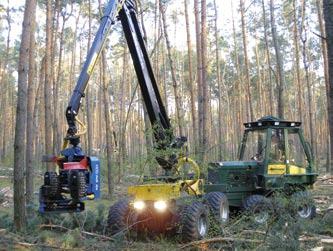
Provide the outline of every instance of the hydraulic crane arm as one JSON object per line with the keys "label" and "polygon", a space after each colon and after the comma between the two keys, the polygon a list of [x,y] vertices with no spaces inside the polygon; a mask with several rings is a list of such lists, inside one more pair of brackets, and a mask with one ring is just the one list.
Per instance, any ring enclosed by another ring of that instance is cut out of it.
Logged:
{"label": "hydraulic crane arm", "polygon": [[143,98],[151,124],[155,127],[154,134],[156,140],[160,145],[161,148],[168,147],[162,145],[166,143],[171,143],[173,136],[171,130],[171,126],[162,101],[151,66],[142,35],[136,16],[135,8],[132,1],[126,1],[124,7],[120,10],[119,15],[132,59],[139,83]]}
{"label": "hydraulic crane arm", "polygon": [[116,20],[119,11],[122,7],[124,3],[124,0],[121,1],[117,0],[111,0],[105,10],[104,14],[101,19],[101,23],[88,54],[85,62],[80,74],[75,88],[71,97],[70,101],[66,110],[66,117],[68,125],[67,138],[73,146],[78,145],[79,141],[79,137],[76,135],[78,131],[76,124],[76,116],[78,115],[81,103],[81,99],[85,96],[85,91],[89,80],[94,68],[96,62],[103,48],[106,39],[112,25]]}
{"label": "hydraulic crane arm", "polygon": [[[101,24],[98,30],[91,48],[90,49],[85,63],[82,70],[66,111],[66,115],[68,126],[67,135],[66,139],[75,147],[80,143],[76,122],[76,117],[79,111],[82,99],[90,77],[93,71],[96,62],[103,48],[104,43],[111,28],[117,18],[120,19],[138,79],[144,102],[147,109],[148,115],[154,131],[154,136],[157,149],[162,150],[169,148],[180,148],[186,141],[185,137],[175,138],[172,131],[171,125],[162,101],[150,62],[143,38],[136,15],[134,0],[110,0],[110,1],[101,20]],[[177,162],[176,157],[172,155],[167,157],[156,158],[164,170],[170,170]]]}
{"label": "hydraulic crane arm", "polygon": [[[84,200],[90,199],[100,198],[100,162],[96,157],[86,156],[79,146],[81,132],[78,132],[77,123],[81,124],[77,117],[84,94],[90,77],[101,52],[110,29],[116,20],[120,19],[122,25],[138,79],[144,102],[147,109],[148,115],[153,128],[156,149],[161,150],[172,148],[180,148],[186,141],[186,137],[175,138],[159,92],[142,36],[136,16],[134,0],[110,0],[101,19],[101,23],[89,52],[66,110],[66,117],[68,125],[67,134],[65,140],[65,145],[60,157],[51,156],[50,161],[56,162],[59,168],[59,172],[46,172],[44,175],[44,183],[40,189],[40,205],[39,212],[46,212],[62,211],[69,212],[79,212],[84,210]],[[162,153],[156,158],[159,164],[165,170],[167,178],[172,169],[177,171],[178,156],[172,150],[172,153]],[[66,148],[68,141],[71,146]],[[65,195],[70,194],[70,198]]]}

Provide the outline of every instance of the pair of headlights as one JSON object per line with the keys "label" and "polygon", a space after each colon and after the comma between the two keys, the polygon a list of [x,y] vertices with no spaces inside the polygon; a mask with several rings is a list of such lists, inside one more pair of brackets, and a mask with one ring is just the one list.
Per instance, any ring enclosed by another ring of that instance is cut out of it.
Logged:
{"label": "pair of headlights", "polygon": [[[157,201],[154,202],[154,207],[157,211],[162,212],[164,212],[165,211],[167,207],[167,203],[165,201],[161,200]],[[136,209],[141,211],[142,210],[146,207],[146,203],[143,201],[136,201],[133,203],[133,207]]]}

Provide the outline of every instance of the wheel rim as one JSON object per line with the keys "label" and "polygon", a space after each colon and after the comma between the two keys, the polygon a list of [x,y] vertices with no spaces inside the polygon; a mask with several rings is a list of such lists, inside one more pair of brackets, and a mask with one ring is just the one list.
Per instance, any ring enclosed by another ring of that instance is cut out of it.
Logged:
{"label": "wheel rim", "polygon": [[264,211],[255,213],[254,219],[255,221],[256,222],[260,224],[262,224],[266,222],[268,220],[269,216],[268,212],[262,212]]}
{"label": "wheel rim", "polygon": [[309,218],[311,214],[312,210],[310,206],[308,205],[302,205],[304,206],[300,206],[298,210],[298,215],[302,218]]}
{"label": "wheel rim", "polygon": [[220,220],[223,224],[224,223],[228,220],[229,216],[229,211],[228,207],[224,204],[223,203],[220,207]]}
{"label": "wheel rim", "polygon": [[207,223],[205,215],[201,215],[199,219],[198,220],[198,232],[200,236],[200,237],[204,237],[206,235],[207,231]]}

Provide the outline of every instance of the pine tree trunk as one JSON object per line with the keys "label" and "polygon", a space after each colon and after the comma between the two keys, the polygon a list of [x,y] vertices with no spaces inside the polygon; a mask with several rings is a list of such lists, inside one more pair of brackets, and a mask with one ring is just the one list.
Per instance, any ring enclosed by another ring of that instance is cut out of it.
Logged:
{"label": "pine tree trunk", "polygon": [[249,108],[250,116],[250,120],[253,121],[254,121],[253,101],[252,102],[251,87],[249,71],[249,64],[247,48],[247,39],[245,23],[245,16],[244,11],[245,13],[244,6],[244,0],[240,0],[241,20],[242,26],[242,30],[243,48],[244,52],[245,70],[245,76],[247,95],[247,105]]}
{"label": "pine tree trunk", "polygon": [[[45,71],[44,94],[45,118],[44,126],[45,146],[45,154],[52,154],[53,152],[52,126],[52,114],[51,110],[52,98],[52,84],[51,67],[53,67],[51,63],[52,31],[52,7],[51,0],[47,0],[47,4],[46,27],[46,37],[45,60]],[[52,171],[53,163],[47,163],[47,169]]]}
{"label": "pine tree trunk", "polygon": [[296,0],[293,0],[293,40],[295,52],[295,64],[296,80],[296,84],[298,91],[297,95],[298,105],[298,112],[299,116],[298,117],[301,122],[303,120],[302,109],[302,89],[301,85],[300,68],[300,58],[299,47],[299,43],[298,39],[299,39],[297,27],[297,15],[296,4]]}
{"label": "pine tree trunk", "polygon": [[25,169],[25,152],[26,130],[27,108],[28,73],[29,69],[29,55],[30,45],[31,23],[32,18],[35,11],[34,7],[36,4],[34,0],[27,0],[25,4],[24,18],[22,28],[22,32],[18,66],[18,96],[16,114],[15,139],[14,146],[14,222],[16,230],[20,231],[25,227],[26,215],[25,187],[24,175]]}
{"label": "pine tree trunk", "polygon": [[[106,151],[107,173],[107,179],[108,193],[109,197],[111,197],[113,192],[114,186],[114,182],[112,174],[112,127],[111,123],[112,123],[110,112],[109,110],[111,106],[110,107],[110,102],[108,88],[107,70],[106,72],[107,66],[105,53],[104,49],[101,53],[101,78],[102,84],[101,82],[102,95],[104,106],[104,112],[105,132],[105,136],[102,137],[106,138]],[[99,14],[100,16],[104,13],[102,13],[102,9],[101,0],[98,0],[99,6]]]}
{"label": "pine tree trunk", "polygon": [[191,113],[192,123],[192,129],[193,143],[194,147],[195,147],[198,140],[197,137],[197,121],[195,105],[195,95],[196,97],[195,91],[193,78],[192,67],[192,51],[191,38],[189,21],[187,0],[184,0],[185,17],[186,27],[187,40],[188,66],[188,84],[190,92]]}
{"label": "pine tree trunk", "polygon": [[[333,17],[333,0],[323,0],[323,9],[325,24],[326,41],[327,47],[328,68],[329,90],[328,105],[329,103],[328,110],[329,110],[328,115],[328,120],[330,135],[330,142],[333,142]],[[333,147],[331,147],[331,160],[330,162],[331,164],[330,169],[332,175],[333,173]]]}
{"label": "pine tree trunk", "polygon": [[184,136],[183,127],[183,120],[182,118],[183,114],[181,104],[181,99],[179,95],[177,79],[176,78],[176,73],[175,71],[173,59],[171,53],[171,47],[168,34],[167,28],[167,24],[165,12],[165,6],[162,2],[162,0],[160,0],[159,3],[160,10],[162,18],[163,30],[167,48],[167,54],[169,62],[171,73],[173,90],[174,92],[176,107],[176,111],[178,123],[178,127],[179,133],[180,136]]}
{"label": "pine tree trunk", "polygon": [[284,70],[283,61],[281,54],[281,50],[277,35],[274,12],[274,7],[273,0],[270,0],[270,4],[271,22],[271,28],[273,41],[276,57],[277,64],[278,82],[278,107],[277,112],[278,116],[282,119],[284,118],[285,102],[284,96],[285,80]]}
{"label": "pine tree trunk", "polygon": [[8,66],[10,46],[11,26],[11,20],[9,4],[9,0],[8,1],[7,3],[6,18],[8,29],[5,54],[3,62],[4,66],[3,67],[4,71],[1,72],[1,82],[3,90],[0,95],[1,99],[0,104],[0,108],[2,112],[0,116],[1,120],[0,121],[0,133],[1,131],[0,138],[1,136],[0,145],[0,162],[3,162],[6,156],[7,156],[8,134],[8,128],[6,124],[6,122],[9,118],[7,113],[9,107],[8,105],[9,101],[8,97],[10,93],[8,89],[9,89],[8,76],[9,72],[8,71]]}
{"label": "pine tree trunk", "polygon": [[[153,141],[151,125],[147,111],[144,103],[142,98],[144,121],[145,140],[147,155],[151,156],[153,148]],[[143,12],[140,0],[137,1],[139,7],[140,7],[141,12],[140,16],[142,29],[143,31],[143,38],[146,45],[147,45],[147,36],[145,27],[144,23]],[[166,111],[168,110],[167,104],[167,95],[164,95],[164,100]],[[163,76],[164,88],[166,83],[165,71],[164,69],[164,78]],[[161,22],[159,19],[159,30],[161,30]],[[159,60],[156,60],[156,69],[158,69],[157,61]],[[160,0],[156,0],[156,4],[158,5],[159,1]],[[156,6],[156,11],[157,13],[158,6]],[[153,171],[151,168],[150,170],[151,174]],[[155,21],[155,26],[157,25]],[[158,82],[156,78],[157,84]],[[158,59],[158,54],[157,57]]]}
{"label": "pine tree trunk", "polygon": [[302,32],[301,36],[302,44],[302,49],[303,65],[305,72],[305,80],[307,88],[308,105],[309,117],[309,124],[310,138],[310,142],[312,147],[315,148],[314,127],[313,105],[312,102],[312,87],[310,82],[309,69],[309,63],[307,59],[307,33],[305,25],[305,16],[306,4],[305,0],[303,0],[302,3]]}
{"label": "pine tree trunk", "polygon": [[35,35],[36,11],[36,1],[32,1],[33,6],[32,7],[33,10],[31,18],[30,36],[29,65],[28,81],[27,100],[27,127],[26,131],[27,139],[26,144],[30,147],[26,147],[26,200],[28,207],[28,212],[30,216],[32,213],[33,200],[34,190],[34,162],[33,164],[34,156],[33,147],[34,135],[33,118],[35,94],[36,85],[35,82],[36,78],[35,45]]}
{"label": "pine tree trunk", "polygon": [[265,4],[264,0],[262,0],[263,22],[264,20],[264,34],[265,46],[266,56],[268,67],[269,83],[268,87],[269,97],[269,106],[270,114],[273,115],[274,108],[273,103],[274,105],[274,101],[273,88],[274,90],[272,79],[272,71],[270,53],[269,48],[268,37],[267,32],[268,34],[268,25],[266,19],[266,13]]}
{"label": "pine tree trunk", "polygon": [[[258,44],[256,41],[255,50],[255,55],[257,71],[257,90],[259,94],[258,99],[259,99],[258,102],[260,109],[257,109],[260,111],[265,114],[265,108],[263,101],[264,97],[262,89],[262,83],[260,63],[259,56]],[[261,115],[263,115],[262,113]],[[257,41],[257,38],[256,39]]]}
{"label": "pine tree trunk", "polygon": [[124,162],[126,158],[126,134],[125,115],[126,115],[125,108],[125,87],[129,84],[127,79],[128,61],[127,45],[125,45],[124,49],[123,58],[123,62],[122,77],[120,87],[120,110],[119,114],[120,126],[120,133],[119,152],[119,156],[118,177],[120,178],[122,175],[121,167],[122,169]]}
{"label": "pine tree trunk", "polygon": [[201,3],[201,45],[202,67],[202,76],[201,74],[202,80],[202,112],[203,110],[202,119],[202,145],[201,149],[203,150],[203,156],[202,160],[205,161],[207,157],[207,151],[209,143],[209,128],[208,124],[209,108],[209,94],[207,74],[208,61],[207,60],[207,25],[206,0],[202,0]]}
{"label": "pine tree trunk", "polygon": [[202,98],[203,100],[202,94],[203,96],[202,89],[202,66],[201,35],[200,37],[201,31],[200,17],[199,6],[199,2],[198,0],[194,0],[194,7],[195,21],[196,39],[196,43],[197,65],[197,81],[198,111],[198,142],[195,144],[198,144],[197,152],[199,156],[199,159],[202,160],[203,156],[202,142],[203,136],[203,113]]}
{"label": "pine tree trunk", "polygon": [[[243,82],[243,78],[242,73],[240,70],[238,47],[236,36],[235,20],[233,10],[232,12],[232,19],[233,41],[233,48],[235,52],[234,54],[234,58],[237,76],[236,82],[235,84],[234,91],[236,94],[236,100],[234,101],[235,107],[236,118],[235,122],[235,126],[234,126],[236,133],[235,132],[236,138],[233,140],[236,142],[240,142],[241,137],[240,136],[242,132],[243,128],[241,126],[244,121],[243,112],[243,91],[241,85]],[[232,5],[232,0],[231,2],[231,7]],[[236,148],[238,149],[238,144]]]}
{"label": "pine tree trunk", "polygon": [[[324,38],[326,37],[324,24],[323,21],[323,16],[321,2],[320,0],[316,0],[316,5],[318,16],[318,20],[320,31],[321,37],[321,47],[324,66],[325,88],[326,86],[326,100],[327,98],[326,105],[327,115],[325,116],[328,116],[329,112],[329,102],[330,104],[329,97],[330,90],[329,81],[328,65],[327,50],[327,46],[326,42]],[[331,146],[330,141],[330,137],[327,137],[327,148],[326,146],[327,151],[327,155],[326,172],[329,172],[330,165],[330,148]]]}
{"label": "pine tree trunk", "polygon": [[[214,21],[215,43],[215,49],[216,69],[216,73],[218,89],[219,92],[218,97],[218,150],[218,159],[221,160],[223,159],[223,145],[224,147],[223,139],[224,141],[223,128],[224,128],[223,121],[227,121],[223,118],[223,101],[222,94],[223,90],[221,81],[220,68],[220,60],[218,38],[218,14],[217,9],[216,0],[214,0],[213,5],[214,3],[214,10],[215,14]],[[226,124],[226,130],[228,133],[228,124]]]}
{"label": "pine tree trunk", "polygon": [[112,135],[111,122],[111,118],[109,110],[110,106],[108,90],[108,87],[106,73],[106,60],[104,52],[102,52],[102,62],[103,70],[102,68],[103,74],[102,72],[103,92],[104,109],[105,123],[105,127],[107,158],[107,169],[108,191],[108,195],[111,196],[113,192],[113,187],[114,187],[112,175]]}
{"label": "pine tree trunk", "polygon": [[[86,107],[87,125],[87,129],[88,149],[88,155],[90,155],[92,154],[93,144],[93,115],[91,107],[91,92],[90,88],[87,88],[86,93]],[[91,26],[92,22],[91,5],[91,1],[89,0],[88,3],[88,40],[87,49],[88,47],[87,54],[91,44]]]}
{"label": "pine tree trunk", "polygon": [[[56,79],[55,81],[54,96],[57,97],[59,96],[59,90],[61,86],[61,78],[63,74],[62,71],[62,63],[64,47],[64,33],[66,21],[68,20],[69,16],[66,18],[64,13],[62,13],[62,25],[60,33],[59,43],[59,47],[58,66]],[[58,152],[59,151],[62,144],[61,124],[59,114],[59,100],[57,100],[54,104],[54,138],[55,145],[58,147],[54,149]]]}

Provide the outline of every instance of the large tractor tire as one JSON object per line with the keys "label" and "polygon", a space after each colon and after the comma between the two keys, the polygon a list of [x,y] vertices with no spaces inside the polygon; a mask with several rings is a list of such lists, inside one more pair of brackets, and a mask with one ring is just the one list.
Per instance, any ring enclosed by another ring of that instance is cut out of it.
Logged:
{"label": "large tractor tire", "polygon": [[227,197],[224,193],[220,192],[211,192],[207,194],[204,197],[205,202],[208,204],[210,211],[214,218],[214,222],[217,222],[221,230],[222,230],[224,225],[228,222],[229,218],[229,203]]}
{"label": "large tractor tire", "polygon": [[315,217],[316,215],[316,207],[312,198],[309,192],[307,191],[301,191],[294,193],[291,198],[291,205],[296,212],[298,217],[302,219],[311,219]]}
{"label": "large tractor tire", "polygon": [[110,235],[114,235],[120,232],[125,230],[129,226],[128,222],[129,212],[130,211],[129,204],[128,200],[124,199],[117,202],[117,203],[110,207],[108,216],[107,221],[107,231]]}
{"label": "large tractor tire", "polygon": [[208,209],[203,203],[197,201],[189,205],[184,208],[181,217],[181,233],[183,241],[187,242],[202,239],[206,237],[208,233],[209,228],[209,224],[208,215],[209,214]]}
{"label": "large tractor tire", "polygon": [[74,200],[78,200],[86,195],[86,180],[85,173],[82,171],[80,171],[74,170],[70,172],[69,181],[69,187],[71,196]]}
{"label": "large tractor tire", "polygon": [[273,212],[273,206],[270,200],[267,198],[261,195],[249,195],[243,202],[243,209],[250,213],[253,218],[254,222],[257,224],[262,224],[266,223],[272,214]]}

